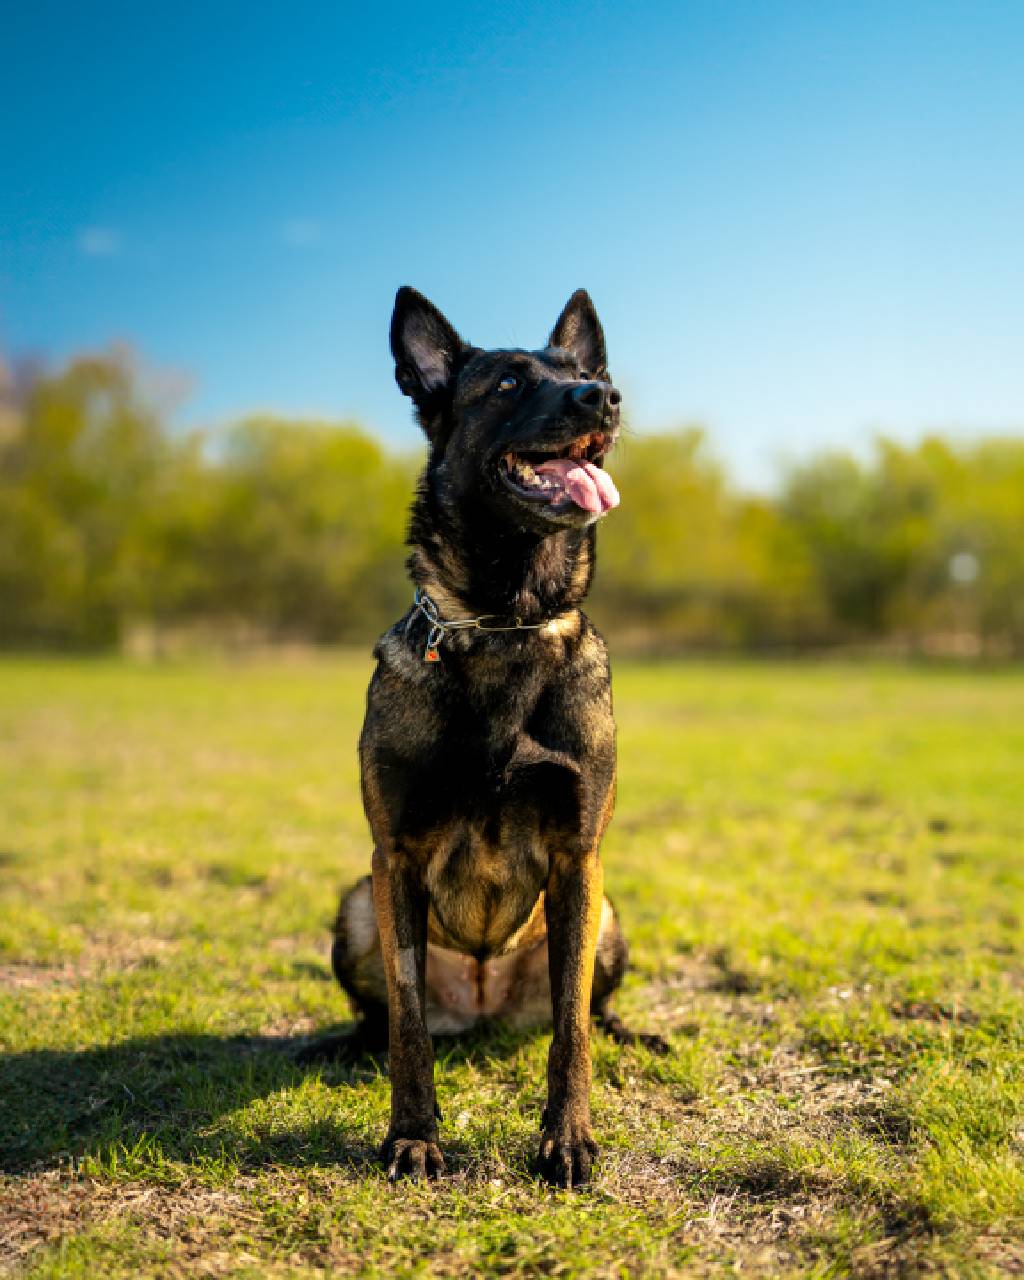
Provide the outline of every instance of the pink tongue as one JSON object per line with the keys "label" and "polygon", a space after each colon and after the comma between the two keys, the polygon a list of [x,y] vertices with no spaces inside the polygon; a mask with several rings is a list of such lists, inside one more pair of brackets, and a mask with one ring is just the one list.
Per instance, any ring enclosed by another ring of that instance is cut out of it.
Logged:
{"label": "pink tongue", "polygon": [[600,516],[619,504],[620,498],[613,481],[605,472],[590,462],[559,458],[543,462],[535,468],[537,473],[550,475],[557,478],[573,502],[585,510]]}

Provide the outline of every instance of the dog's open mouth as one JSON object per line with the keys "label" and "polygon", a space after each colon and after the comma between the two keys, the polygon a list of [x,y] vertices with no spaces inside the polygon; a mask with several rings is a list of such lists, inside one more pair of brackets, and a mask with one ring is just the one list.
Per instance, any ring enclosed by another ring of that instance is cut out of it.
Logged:
{"label": "dog's open mouth", "polygon": [[557,511],[566,511],[571,504],[596,516],[601,516],[619,504],[620,498],[613,481],[598,465],[614,443],[614,434],[601,431],[595,431],[576,438],[560,449],[554,450],[540,448],[509,451],[501,456],[499,470],[506,484],[518,495],[532,501],[546,503]]}

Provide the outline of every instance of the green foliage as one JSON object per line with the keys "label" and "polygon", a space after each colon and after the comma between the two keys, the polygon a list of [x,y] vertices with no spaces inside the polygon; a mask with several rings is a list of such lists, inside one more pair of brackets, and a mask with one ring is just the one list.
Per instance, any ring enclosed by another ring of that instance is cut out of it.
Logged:
{"label": "green foliage", "polygon": [[145,625],[154,633],[198,621],[255,638],[332,640],[366,636],[385,627],[402,608],[407,594],[399,550],[415,468],[408,460],[387,456],[379,445],[353,426],[251,418],[220,433],[175,435],[146,400],[137,372],[125,356],[76,361],[62,374],[37,380],[15,412],[6,412],[0,445],[0,644],[108,645]]}
{"label": "green foliage", "polygon": [[[366,635],[368,629],[385,627],[404,606],[407,591],[400,556],[394,554],[403,536],[404,512],[414,472],[410,466],[386,457],[380,447],[354,427],[253,418],[236,425],[217,444],[214,461],[196,476],[196,490],[207,490],[206,508],[197,515],[190,500],[193,486],[180,486],[178,508],[156,536],[169,569],[181,562],[204,565],[205,578],[191,584],[176,603],[180,611],[248,620],[270,636],[327,640]],[[191,554],[178,553],[183,544]]]}
{"label": "green foliage", "polygon": [[0,594],[6,603],[0,619],[0,638],[9,641],[71,641],[106,643],[117,637],[119,616],[135,585],[131,559],[152,496],[157,492],[171,448],[158,418],[139,400],[130,366],[114,359],[80,359],[59,376],[37,380],[27,396],[23,414],[5,433],[0,454]]}
{"label": "green foliage", "polygon": [[593,612],[604,629],[625,639],[669,645],[692,641],[715,645],[753,645],[792,640],[817,626],[818,611],[807,552],[770,502],[743,496],[731,489],[722,467],[709,456],[702,431],[690,427],[675,434],[626,439],[615,455],[613,469],[625,500],[601,533],[600,568],[593,596]]}
{"label": "green foliage", "polygon": [[[19,396],[0,393],[0,646],[101,646],[144,640],[153,648],[190,633],[250,640],[368,641],[401,613],[408,597],[400,547],[417,465],[411,457],[391,455],[356,426],[252,417],[218,432],[175,433],[146,391],[143,377],[125,354],[77,359],[58,374],[37,377]],[[625,501],[601,531],[601,566],[592,600],[597,623],[621,643],[666,648],[689,644],[739,648],[884,641],[917,651],[1004,655],[1024,652],[1024,439],[995,439],[964,447],[932,437],[911,448],[880,439],[868,460],[837,452],[814,457],[789,471],[777,499],[742,494],[710,454],[701,430],[689,427],[667,435],[625,438],[612,465]]]}
{"label": "green foliage", "polygon": [[979,648],[988,642],[1019,653],[1024,645],[1024,440],[991,440],[959,449],[940,439],[928,438],[912,449],[879,440],[873,461],[863,464],[846,455],[828,455],[792,472],[782,499],[782,514],[809,552],[817,581],[835,626],[850,636],[876,636],[898,632],[912,636],[919,645],[933,633],[957,634]]}

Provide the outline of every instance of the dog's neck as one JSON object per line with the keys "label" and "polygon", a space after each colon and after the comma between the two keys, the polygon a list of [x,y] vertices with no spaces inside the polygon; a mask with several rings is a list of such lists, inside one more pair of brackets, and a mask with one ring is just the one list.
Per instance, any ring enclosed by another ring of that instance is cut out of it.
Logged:
{"label": "dog's neck", "polygon": [[456,514],[446,514],[426,483],[422,485],[413,507],[408,540],[412,550],[407,563],[413,582],[431,595],[443,617],[451,618],[489,614],[535,623],[558,617],[576,608],[584,599],[594,573],[595,537],[593,526],[582,529],[560,529],[548,534],[496,526],[487,510],[460,509]]}

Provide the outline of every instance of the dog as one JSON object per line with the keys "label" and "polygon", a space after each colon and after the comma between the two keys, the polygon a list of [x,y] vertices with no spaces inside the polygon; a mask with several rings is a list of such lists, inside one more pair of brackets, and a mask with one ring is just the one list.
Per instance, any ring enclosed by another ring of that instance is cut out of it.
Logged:
{"label": "dog", "polygon": [[378,642],[359,749],[363,802],[373,838],[372,872],[342,897],[336,920],[331,967],[361,1017],[354,1033],[313,1044],[306,1061],[389,1049],[392,1118],[381,1152],[391,1178],[437,1176],[445,1167],[438,1140],[432,1036],[457,1033],[488,1017],[523,1026],[550,1021],[553,1029],[537,1171],[554,1186],[577,1186],[589,1180],[596,1152],[589,1110],[591,1017],[615,1040],[667,1051],[664,1040],[629,1031],[609,1006],[626,968],[627,948],[614,909],[603,893],[599,846],[615,802],[616,753],[609,664],[604,641],[580,609],[595,570],[595,524],[620,501],[603,463],[619,436],[620,394],[609,378],[603,330],[587,292],[573,293],[542,350],[483,350],[464,341],[437,308],[416,290],[404,286],[396,296],[390,335],[397,384],[413,403],[430,448],[411,511],[407,567],[416,590],[411,608]]}

